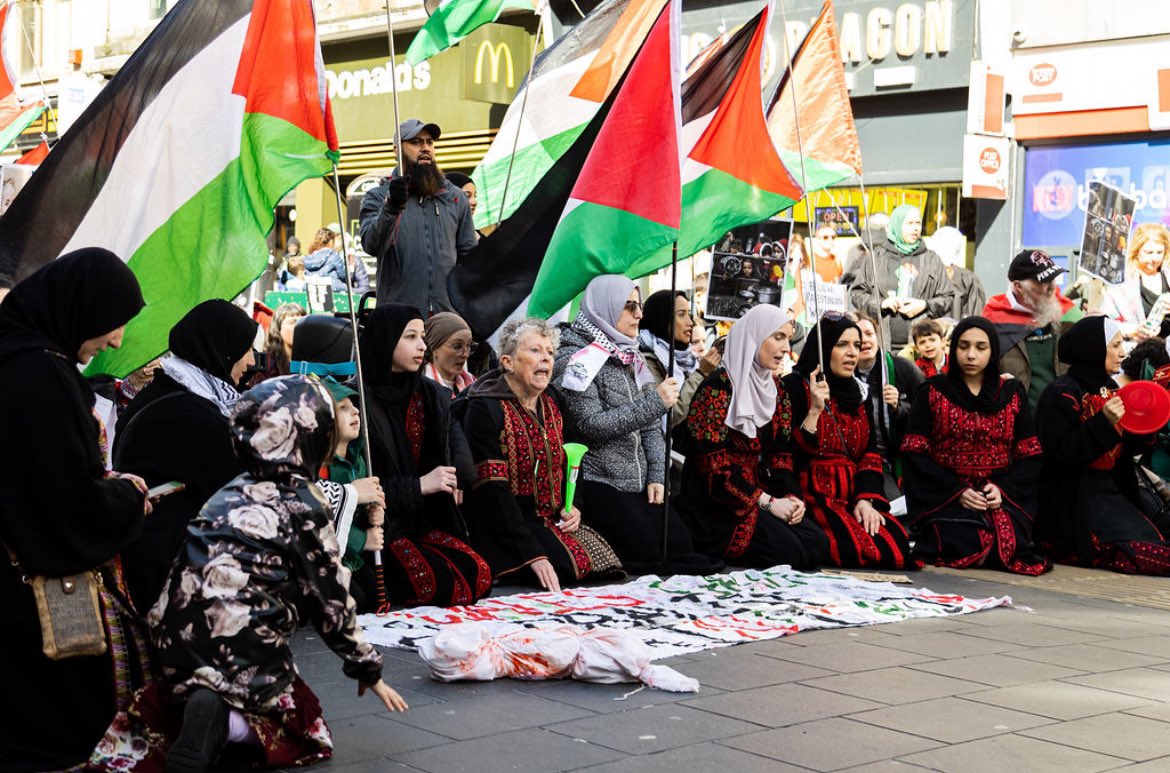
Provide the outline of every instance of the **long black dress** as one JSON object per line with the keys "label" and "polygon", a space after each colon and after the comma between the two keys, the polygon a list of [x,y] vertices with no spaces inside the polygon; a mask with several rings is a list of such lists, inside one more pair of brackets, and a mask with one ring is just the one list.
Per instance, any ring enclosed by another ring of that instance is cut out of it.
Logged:
{"label": "long black dress", "polygon": [[1070,364],[1069,372],[1046,386],[1037,406],[1037,422],[1044,458],[1040,479],[1040,504],[1036,527],[1037,540],[1057,561],[1105,568],[1124,573],[1170,575],[1170,543],[1153,522],[1139,493],[1133,457],[1150,446],[1154,436],[1136,436],[1121,432],[1101,411],[1116,385],[1105,371],[1104,317],[1087,317],[1076,324],[1059,339],[1059,357]]}
{"label": "long black dress", "polygon": [[0,404],[6,406],[0,425],[0,447],[5,451],[0,470],[0,541],[15,552],[27,573],[60,577],[103,566],[102,601],[109,646],[107,654],[54,661],[44,656],[34,596],[5,555],[0,564],[0,661],[6,667],[0,690],[4,719],[0,724],[0,768],[13,773],[63,768],[84,762],[118,707],[122,708],[145,675],[145,655],[119,590],[116,568],[108,562],[137,536],[143,523],[144,493],[128,480],[106,476],[100,446],[100,426],[93,413],[94,395],[77,370],[77,351],[84,340],[108,333],[127,322],[144,305],[132,272],[113,254],[93,248],[62,257],[23,280],[0,306]]}
{"label": "long black dress", "polygon": [[[916,541],[913,554],[927,563],[959,568],[986,566],[1026,575],[1039,575],[1051,567],[1050,561],[1034,552],[1032,537],[1041,449],[1034,430],[1025,390],[1017,379],[1001,379],[993,365],[998,362],[997,336],[993,325],[980,317],[963,320],[952,334],[951,373],[931,378],[915,397],[902,449],[909,522]],[[965,331],[976,326],[988,336],[991,366],[986,370],[979,396],[973,395],[963,382],[956,354],[957,341]],[[1001,490],[1002,506],[996,510],[978,511],[965,508],[958,500],[968,487],[978,491],[989,482]]]}
{"label": "long black dress", "polygon": [[[232,446],[228,418],[212,400],[192,392],[160,369],[151,383],[133,399],[119,421],[114,446],[114,468],[141,476],[149,486],[180,480],[187,488],[158,501],[139,538],[121,554],[130,595],[140,613],[145,614],[157,599],[188,525],[202,506],[220,487],[244,470]],[[215,300],[200,304],[175,325],[168,338],[171,352],[223,384],[222,390],[231,389],[231,366],[245,355],[254,340],[257,324],[230,302]]]}
{"label": "long black dress", "polygon": [[[438,466],[454,466],[458,470],[461,488],[466,492],[474,480],[474,467],[460,426],[451,420],[449,391],[414,372],[394,373],[391,369],[392,354],[409,321],[422,318],[416,310],[399,304],[382,304],[370,315],[362,335],[362,366],[367,388],[367,407],[373,472],[381,481],[387,500],[382,557],[386,586],[392,606],[438,605],[443,606],[471,604],[490,593],[492,576],[487,562],[467,544],[468,534],[464,520],[450,493],[422,495],[420,477]],[[359,573],[353,581],[365,583],[366,598],[378,599],[378,588],[369,585],[373,576]]]}
{"label": "long black dress", "polygon": [[720,557],[733,564],[761,567],[787,564],[798,570],[812,570],[828,556],[828,541],[823,531],[810,517],[793,526],[761,511],[758,502],[765,492],[773,497],[802,496],[794,471],[791,451],[792,411],[790,398],[777,382],[777,407],[770,423],[759,427],[753,439],[725,424],[732,395],[732,384],[726,371],[721,369],[706,378],[695,393],[686,424],[690,447],[684,469],[682,493],[673,503],[689,527],[696,548],[709,555]]}
{"label": "long black dress", "polygon": [[824,319],[812,331],[794,371],[782,381],[792,405],[794,466],[807,507],[806,519],[812,517],[829,538],[829,563],[840,566],[884,568],[918,568],[918,562],[910,557],[909,533],[895,518],[886,517],[877,534],[870,536],[852,512],[861,499],[869,500],[875,509],[884,513],[889,512],[889,504],[883,492],[882,461],[877,452],[875,430],[855,379],[826,373],[831,395],[818,419],[816,434],[803,429],[811,401],[807,379],[818,363],[817,347],[822,344],[824,361],[830,362],[832,349],[847,328],[856,329],[856,324],[846,319],[837,321]]}
{"label": "long black dress", "polygon": [[525,409],[497,370],[474,384],[467,390],[463,420],[476,468],[476,480],[470,499],[474,515],[471,544],[486,558],[496,578],[513,577],[529,584],[538,584],[530,565],[543,557],[552,564],[562,585],[573,585],[585,580],[617,579],[625,575],[613,549],[597,532],[582,523],[575,532],[565,532],[557,526],[564,505],[566,464],[564,449],[564,420],[556,391],[551,387],[538,398],[536,412]]}

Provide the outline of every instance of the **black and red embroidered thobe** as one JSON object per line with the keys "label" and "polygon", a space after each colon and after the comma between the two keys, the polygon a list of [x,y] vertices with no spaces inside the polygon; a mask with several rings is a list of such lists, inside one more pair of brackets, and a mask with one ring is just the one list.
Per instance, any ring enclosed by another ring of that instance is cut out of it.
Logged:
{"label": "black and red embroidered thobe", "polygon": [[[1026,394],[1018,380],[1004,379],[986,413],[957,404],[934,380],[921,389],[914,400],[902,449],[902,457],[910,526],[915,538],[915,556],[930,564],[959,568],[986,566],[1026,575],[1038,575],[1050,568],[1050,562],[1033,551],[1032,537],[1041,449],[1029,412]],[[965,508],[959,498],[968,488],[980,492],[988,482],[999,488],[1003,506],[993,510],[978,511]]]}
{"label": "black and red embroidered thobe", "polygon": [[760,509],[759,502],[764,494],[774,497],[802,496],[793,469],[791,449],[791,402],[779,383],[776,410],[770,422],[757,428],[757,435],[752,439],[725,424],[732,396],[732,385],[726,371],[720,370],[704,379],[693,398],[686,425],[690,445],[683,475],[682,494],[674,504],[688,525],[697,550],[737,565],[763,567],[786,564],[800,570],[809,570],[821,565],[828,553],[828,542],[822,529],[810,517],[793,526]]}
{"label": "black and red embroidered thobe", "polygon": [[802,428],[810,402],[808,385],[799,374],[792,374],[782,381],[792,405],[793,449],[794,465],[807,508],[807,514],[821,526],[829,540],[829,562],[838,566],[884,568],[917,568],[920,563],[910,557],[909,535],[902,524],[888,516],[876,535],[870,536],[852,511],[860,500],[868,500],[880,513],[889,513],[889,503],[883,492],[882,461],[877,451],[874,430],[864,403],[846,412],[831,396],[818,419],[816,434],[810,433]]}
{"label": "black and red embroidered thobe", "polygon": [[470,497],[476,519],[472,545],[486,558],[496,578],[512,577],[535,583],[530,565],[543,558],[552,564],[562,585],[570,585],[588,579],[616,578],[624,576],[618,557],[598,533],[582,523],[574,532],[563,531],[557,524],[562,519],[565,493],[566,459],[564,451],[564,420],[556,400],[547,392],[540,395],[535,412],[525,408],[513,397],[494,396],[470,397],[463,420],[476,466],[476,480]]}
{"label": "black and red embroidered thobe", "polygon": [[[403,406],[369,399],[369,415],[373,472],[380,480],[386,495],[385,545],[382,551],[385,582],[392,607],[423,605],[450,606],[471,604],[491,592],[491,571],[486,561],[465,541],[466,529],[450,493],[421,494],[420,478],[438,466],[452,464],[449,396],[438,391],[444,388],[422,378]],[[372,571],[353,575],[361,583],[367,599],[378,598]],[[400,411],[402,423],[391,422],[390,411]],[[394,437],[401,431],[405,438]]]}
{"label": "black and red embroidered thobe", "polygon": [[1133,456],[1148,447],[1152,436],[1123,435],[1101,411],[1109,396],[1089,390],[1073,376],[1064,376],[1051,383],[1042,394],[1037,409],[1037,428],[1044,455],[1039,487],[1040,499],[1036,529],[1037,541],[1060,562],[1105,568],[1120,572],[1170,576],[1170,543],[1151,519],[1154,509],[1140,498]]}

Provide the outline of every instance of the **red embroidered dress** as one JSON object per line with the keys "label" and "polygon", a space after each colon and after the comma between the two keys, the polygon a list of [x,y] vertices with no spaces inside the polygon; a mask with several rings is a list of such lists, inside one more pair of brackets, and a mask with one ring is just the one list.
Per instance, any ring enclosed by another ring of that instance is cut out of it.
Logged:
{"label": "red embroidered dress", "polygon": [[495,577],[522,574],[525,580],[535,580],[525,569],[541,558],[550,560],[562,584],[574,584],[592,575],[607,577],[623,576],[619,560],[601,536],[583,523],[573,532],[562,531],[557,524],[562,519],[565,485],[564,422],[560,408],[550,392],[539,396],[535,413],[524,408],[509,392],[501,392],[502,379],[486,382],[469,395],[464,421],[476,467],[476,479],[470,499],[477,519],[472,545],[486,558]]}
{"label": "red embroidered dress", "polygon": [[1132,456],[1146,449],[1153,436],[1122,435],[1100,410],[1108,397],[1068,375],[1055,380],[1044,392],[1037,408],[1037,424],[1044,455],[1040,481],[1040,500],[1036,530],[1038,540],[1058,561],[1105,568],[1120,572],[1170,576],[1170,542],[1166,538],[1164,529],[1155,524],[1141,499]]}
{"label": "red embroidered dress", "polygon": [[828,545],[823,531],[809,518],[793,527],[761,509],[758,503],[765,494],[776,497],[801,494],[793,469],[791,449],[792,404],[779,384],[777,406],[771,421],[757,429],[757,437],[751,438],[725,424],[732,395],[731,380],[723,369],[704,379],[693,397],[685,428],[691,443],[684,472],[682,494],[676,505],[688,526],[697,549],[709,555],[722,557],[733,564],[766,567],[785,564],[804,570],[815,568],[826,558]]}
{"label": "red embroidered dress", "polygon": [[[1033,428],[1025,392],[1018,380],[1004,379],[986,413],[958,403],[934,379],[919,391],[912,407],[902,453],[910,525],[916,538],[915,556],[933,564],[952,567],[989,566],[1019,574],[1038,575],[1050,568],[1050,562],[1033,552],[1032,535],[1041,449]],[[960,496],[969,488],[979,491],[989,482],[1001,490],[1002,507],[987,511],[969,510],[960,503]]]}
{"label": "red embroidered dress", "polygon": [[876,450],[875,434],[864,403],[849,411],[843,410],[832,397],[818,419],[815,435],[800,427],[807,416],[810,400],[808,384],[798,372],[784,378],[783,384],[792,403],[793,445],[794,464],[807,507],[807,514],[822,527],[829,539],[829,563],[840,566],[884,568],[916,568],[920,563],[910,558],[909,533],[896,519],[888,516],[877,534],[870,536],[852,512],[859,499],[867,499],[880,512],[888,512],[889,504],[883,493],[882,461]]}

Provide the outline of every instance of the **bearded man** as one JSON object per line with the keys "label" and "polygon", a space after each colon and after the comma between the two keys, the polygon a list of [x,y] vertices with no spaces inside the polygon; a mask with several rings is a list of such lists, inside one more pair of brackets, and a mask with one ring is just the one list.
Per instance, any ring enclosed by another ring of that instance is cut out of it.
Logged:
{"label": "bearded man", "polygon": [[377,303],[398,302],[417,308],[428,317],[442,311],[453,311],[447,293],[447,277],[457,260],[475,246],[477,240],[467,195],[446,179],[435,158],[435,142],[442,132],[437,124],[410,119],[399,126],[401,143],[399,167],[363,196],[360,212],[360,236],[364,250],[377,258]]}
{"label": "bearded man", "polygon": [[1033,412],[1044,388],[1068,368],[1057,359],[1057,343],[1061,334],[1084,315],[1062,294],[1053,281],[1067,270],[1055,264],[1048,254],[1040,250],[1023,250],[1014,257],[1009,266],[1007,292],[989,298],[982,315],[994,323],[998,334],[1001,354],[999,366],[1001,373],[1010,375],[1020,380],[1025,388]]}

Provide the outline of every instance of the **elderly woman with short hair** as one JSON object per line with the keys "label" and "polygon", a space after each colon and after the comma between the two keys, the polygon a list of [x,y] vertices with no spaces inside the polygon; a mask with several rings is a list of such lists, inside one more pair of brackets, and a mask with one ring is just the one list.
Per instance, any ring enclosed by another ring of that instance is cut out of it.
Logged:
{"label": "elderly woman with short hair", "polygon": [[620,561],[602,537],[581,522],[581,512],[571,503],[565,504],[566,459],[560,394],[550,384],[559,333],[545,320],[531,318],[508,322],[500,332],[500,366],[470,387],[463,398],[463,420],[476,466],[476,479],[471,496],[478,528],[473,533],[473,546],[488,562],[495,577],[537,584],[552,592],[588,579],[607,579],[623,575]]}

